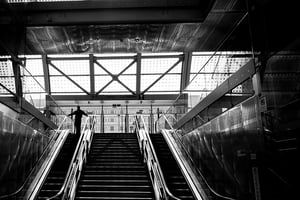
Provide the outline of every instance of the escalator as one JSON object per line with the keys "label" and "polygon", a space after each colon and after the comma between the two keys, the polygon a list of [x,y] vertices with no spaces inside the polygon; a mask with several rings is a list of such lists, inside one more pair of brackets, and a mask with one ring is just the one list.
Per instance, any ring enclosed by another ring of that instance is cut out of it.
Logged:
{"label": "escalator", "polygon": [[40,191],[37,199],[44,199],[56,195],[59,190],[60,190],[62,186],[70,164],[74,151],[75,150],[78,138],[73,134],[69,134],[67,137],[65,142],[52,167]]}
{"label": "escalator", "polygon": [[147,168],[143,161],[139,148],[137,137],[135,134],[126,134],[124,133],[120,134],[115,133],[111,134],[94,134],[90,152],[88,156],[86,165],[83,168],[77,188],[76,199],[129,199],[154,200],[154,194]]}
{"label": "escalator", "polygon": [[178,167],[177,163],[172,154],[162,134],[150,134],[150,137],[160,164],[162,170],[165,178],[166,183],[170,191],[174,196],[178,197],[183,200],[195,199],[179,167]]}
{"label": "escalator", "polygon": [[297,187],[299,179],[299,169],[300,165],[296,161],[299,156],[299,134],[300,129],[296,129],[290,130],[283,131],[278,134],[274,134],[271,139],[268,140],[268,154],[264,155],[261,159],[264,167],[261,168],[260,178],[261,182],[262,194],[262,198],[267,199],[279,200],[280,199],[294,199],[299,195],[297,191]]}

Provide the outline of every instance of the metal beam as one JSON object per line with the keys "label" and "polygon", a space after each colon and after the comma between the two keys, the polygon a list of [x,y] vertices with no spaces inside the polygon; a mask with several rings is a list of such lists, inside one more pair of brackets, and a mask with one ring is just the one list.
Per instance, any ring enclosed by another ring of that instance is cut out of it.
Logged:
{"label": "metal beam", "polygon": [[102,69],[109,75],[112,77],[113,77],[115,76],[102,65],[96,60],[94,62]]}
{"label": "metal beam", "polygon": [[90,76],[90,92],[91,94],[95,94],[95,82],[94,67],[94,58],[93,54],[90,54],[89,56],[89,60]]}
{"label": "metal beam", "polygon": [[[143,1],[133,0],[124,2],[106,1],[100,0],[102,1],[84,1],[68,3],[69,2],[49,2],[24,4],[12,4],[11,7],[18,13],[27,13],[23,16],[27,26],[49,26],[58,25],[99,24],[103,24],[154,23],[168,23],[203,22],[209,11],[213,1],[187,0],[176,0],[172,1],[172,4],[167,1],[156,0],[152,1]],[[13,19],[6,11],[0,17],[0,24],[10,24]]]}
{"label": "metal beam", "polygon": [[23,90],[21,78],[20,64],[17,62],[13,60],[12,61],[12,65],[14,74],[15,82],[15,88],[17,97],[21,98],[23,95]]}
{"label": "metal beam", "polygon": [[[141,100],[135,95],[90,95],[53,95],[52,93],[51,97],[57,101],[86,101],[101,100],[105,101],[122,100]],[[143,96],[143,100],[174,100],[179,96],[176,94],[156,94],[154,95],[145,95]],[[47,94],[47,100],[51,100],[51,99]]]}
{"label": "metal beam", "polygon": [[130,67],[137,61],[135,60],[133,60],[130,64],[125,67],[119,74],[115,75],[110,72],[103,66],[97,61],[94,61],[99,67],[103,69],[106,73],[112,77],[112,80],[109,82],[102,88],[95,94],[97,94],[101,93],[108,85],[114,81],[117,81],[118,82],[131,93],[134,95],[136,94],[128,87],[122,82],[117,78],[121,75]]}
{"label": "metal beam", "polygon": [[[173,7],[190,7],[194,6],[195,7],[204,6],[200,4],[204,0],[172,0],[172,5],[168,1],[154,0],[128,0],[124,1],[108,0],[94,0],[76,1],[72,1],[72,3],[65,1],[45,1],[41,3],[34,0],[23,0],[18,0],[17,4],[11,3],[13,4],[0,3],[0,5],[4,4],[7,8],[5,9],[23,10],[26,8],[27,11],[54,10],[69,10],[92,9],[123,8],[123,9],[130,8],[145,8],[166,7],[170,7],[170,5]],[[205,2],[206,5],[209,2]],[[21,3],[26,3],[25,5]]]}
{"label": "metal beam", "polygon": [[184,89],[188,86],[190,78],[190,74],[192,58],[192,52],[186,52],[185,51],[183,60],[182,65],[182,69],[181,80],[180,89],[180,93],[182,93]]}
{"label": "metal beam", "polygon": [[149,86],[141,93],[142,95],[146,93],[144,92],[146,92],[152,87],[160,80],[169,72],[175,67],[178,65],[176,64],[179,64],[182,60],[181,58],[173,65],[163,74],[158,78],[151,84],[149,85],[151,86]]}
{"label": "metal beam", "polygon": [[207,96],[201,101],[189,112],[184,115],[174,126],[174,128],[179,128],[183,126],[184,124],[197,115],[202,111],[222,97],[236,87],[248,79],[252,77],[255,73],[255,68],[254,63],[252,58],[251,60],[242,67],[235,73],[226,80]]}
{"label": "metal beam", "polygon": [[134,95],[136,94],[128,87],[122,82],[120,81],[118,77],[121,75],[129,68],[136,62],[136,59],[135,59],[127,66],[115,77],[116,81],[117,81],[131,93]]}
{"label": "metal beam", "polygon": [[47,60],[47,55],[43,54],[45,55],[42,55],[42,59],[43,69],[44,75],[45,91],[49,94],[51,94],[50,79],[49,72],[49,68]]}
{"label": "metal beam", "polygon": [[76,25],[83,24],[81,25],[96,24],[128,24],[135,23],[133,24],[142,23],[196,23],[203,22],[204,18],[200,13],[198,8],[166,8],[148,9],[127,9],[126,10],[120,9],[93,10],[88,10],[78,11],[74,10],[64,11],[60,11],[41,12],[29,13],[27,17],[27,26],[44,26],[67,25]]}
{"label": "metal beam", "polygon": [[78,84],[72,79],[58,68],[52,63],[50,61],[49,65],[50,65],[60,73],[63,75],[74,84],[84,92],[89,95],[89,92],[88,92]]}
{"label": "metal beam", "polygon": [[137,59],[136,57],[137,62],[136,69],[136,94],[139,98],[140,97],[141,91],[141,53],[137,53]]}
{"label": "metal beam", "polygon": [[97,92],[96,91],[96,95],[100,94],[101,92],[113,82],[113,79],[110,80],[110,81]]}
{"label": "metal beam", "polygon": [[[64,60],[62,61],[69,60],[89,60],[89,57],[74,57],[76,56],[56,57],[52,56],[47,58],[49,59],[47,60],[52,61],[57,61]],[[94,54],[94,59],[97,60],[107,60],[116,59],[114,60],[121,59],[134,59],[135,57],[134,55],[130,56],[95,56]],[[177,54],[179,55],[141,55],[141,58],[144,59],[150,59],[167,58],[179,58],[184,56],[181,54]],[[205,55],[207,55],[206,53]]]}

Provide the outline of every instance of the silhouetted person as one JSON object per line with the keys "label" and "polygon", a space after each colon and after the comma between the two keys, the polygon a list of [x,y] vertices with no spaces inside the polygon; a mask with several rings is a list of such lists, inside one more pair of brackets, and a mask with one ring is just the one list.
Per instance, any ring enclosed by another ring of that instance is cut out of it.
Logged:
{"label": "silhouetted person", "polygon": [[69,116],[75,115],[75,120],[74,124],[75,126],[76,132],[75,132],[78,139],[80,137],[81,121],[82,115],[88,116],[84,111],[80,110],[80,106],[77,106],[77,110],[73,112],[68,115]]}

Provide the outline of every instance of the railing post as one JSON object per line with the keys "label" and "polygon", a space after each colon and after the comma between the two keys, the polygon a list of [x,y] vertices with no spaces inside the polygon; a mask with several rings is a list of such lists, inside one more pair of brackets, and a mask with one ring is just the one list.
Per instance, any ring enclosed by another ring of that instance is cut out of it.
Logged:
{"label": "railing post", "polygon": [[257,154],[255,153],[251,153],[250,156],[251,169],[253,182],[253,188],[255,200],[261,200],[261,191],[259,177],[259,172],[257,160]]}
{"label": "railing post", "polygon": [[103,106],[102,104],[101,113],[100,119],[101,117],[100,122],[100,133],[104,133],[104,113]]}

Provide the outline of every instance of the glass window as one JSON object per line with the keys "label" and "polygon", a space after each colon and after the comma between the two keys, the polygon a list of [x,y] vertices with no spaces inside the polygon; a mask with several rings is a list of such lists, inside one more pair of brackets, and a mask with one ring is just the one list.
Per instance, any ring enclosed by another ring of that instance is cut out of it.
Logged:
{"label": "glass window", "polygon": [[1,77],[6,76],[14,76],[13,70],[12,67],[12,62],[8,60],[6,61],[0,61],[0,75]]}
{"label": "glass window", "polygon": [[[164,91],[166,92],[169,91],[178,91],[179,93],[180,89],[181,75],[178,75],[168,74],[163,77],[147,91]],[[145,86],[149,87],[148,86],[153,83],[153,79],[155,81],[157,77],[153,77],[153,75],[145,75],[141,76],[142,81],[140,82],[144,83],[141,85],[142,90],[146,89]],[[145,83],[148,83],[151,82],[149,85],[145,85]]]}
{"label": "glass window", "polygon": [[[116,75],[118,74],[126,68],[129,64],[133,62],[133,59],[110,59],[108,60],[98,60],[99,63],[107,70],[112,74]],[[136,63],[134,63],[127,69],[121,74],[136,74]],[[96,64],[94,64],[95,68],[95,74],[107,74],[101,67]]]}
{"label": "glass window", "polygon": [[[190,83],[186,89],[186,91],[195,91],[204,92],[213,90],[241,67],[247,63],[251,58],[247,56],[249,52],[217,52],[215,55],[207,53],[197,53],[193,54],[191,66]],[[245,57],[241,56],[245,53]]]}
{"label": "glass window", "polygon": [[[50,76],[51,93],[52,92],[61,92],[72,93],[77,92],[84,93],[82,90],[64,76]],[[86,90],[89,91],[89,76],[81,77],[75,77],[69,76],[82,87]]]}
{"label": "glass window", "polygon": [[[12,92],[16,93],[14,92],[16,92],[15,89],[15,81],[13,77],[1,77],[0,80],[1,84],[3,85]],[[8,91],[1,86],[0,87],[0,94],[3,94],[8,95],[9,93]]]}
{"label": "glass window", "polygon": [[42,59],[26,59],[26,66],[25,68],[29,71],[32,76],[43,76],[44,72],[43,73],[43,68]]}
{"label": "glass window", "polygon": [[[141,63],[142,67],[141,70],[141,74],[163,74],[170,68],[178,61],[178,58],[144,58],[146,59],[142,59]],[[181,73],[181,65],[179,64],[168,73]]]}
{"label": "glass window", "polygon": [[95,76],[95,89],[96,93],[98,91],[108,84],[112,79],[112,77],[110,76]]}
{"label": "glass window", "polygon": [[[53,60],[55,61],[51,61],[56,68],[57,68],[67,75],[89,75],[90,73],[89,64],[89,60]],[[60,72],[56,70],[53,66],[49,65],[49,71],[50,75],[62,75]]]}
{"label": "glass window", "polygon": [[[12,65],[11,61],[7,60],[8,61],[0,61],[0,80],[1,84],[11,91],[15,93],[15,82],[14,75],[12,67]],[[1,86],[0,87],[0,94],[3,95],[9,95],[10,93],[5,89]]]}
{"label": "glass window", "polygon": [[23,92],[26,93],[36,93],[45,92],[44,85],[44,78],[42,77],[37,77],[25,76],[22,78],[23,86]]}
{"label": "glass window", "polygon": [[102,92],[103,93],[127,93],[129,94],[130,92],[122,85],[118,82],[116,81],[114,81],[108,85]]}

